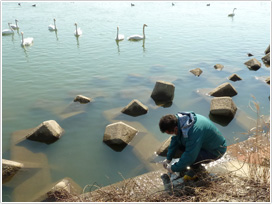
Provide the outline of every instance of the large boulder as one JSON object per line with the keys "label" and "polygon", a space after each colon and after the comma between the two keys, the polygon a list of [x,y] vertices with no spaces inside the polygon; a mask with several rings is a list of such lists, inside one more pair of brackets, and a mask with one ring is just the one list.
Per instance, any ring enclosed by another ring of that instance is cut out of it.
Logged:
{"label": "large boulder", "polygon": [[7,182],[22,168],[23,168],[23,164],[18,162],[4,159],[2,159],[2,182],[3,184]]}
{"label": "large boulder", "polygon": [[29,140],[37,141],[49,144],[54,142],[59,139],[62,135],[64,131],[60,126],[55,120],[47,120],[49,121],[45,121],[35,128],[25,137]]}
{"label": "large boulder", "polygon": [[151,95],[151,97],[155,102],[158,105],[171,103],[173,101],[175,88],[174,84],[168,82],[162,81],[157,81]]}
{"label": "large boulder", "polygon": [[253,70],[257,70],[261,67],[261,63],[255,58],[252,59],[244,63],[248,68],[248,69]]}
{"label": "large boulder", "polygon": [[[168,138],[168,139],[164,141],[160,147],[156,152],[157,155],[159,156],[166,157],[167,155],[168,149],[171,141],[171,137]],[[180,158],[183,152],[182,150],[178,149],[177,149],[173,158]]]}
{"label": "large boulder", "polygon": [[232,118],[234,117],[237,110],[237,108],[233,101],[231,97],[216,97],[211,100],[210,111],[211,114],[214,115],[226,116],[227,117]]}
{"label": "large boulder", "polygon": [[214,67],[216,70],[220,70],[220,71],[225,67],[221,64],[218,64],[214,65]]}
{"label": "large boulder", "polygon": [[216,97],[228,96],[231,97],[237,95],[237,92],[235,88],[229,83],[224,83],[222,84],[216,88],[214,89],[210,92],[209,91],[209,95]]}
{"label": "large boulder", "polygon": [[148,112],[148,107],[142,104],[139,100],[135,99],[133,100],[125,107],[121,110],[122,113],[136,117],[137,116],[145,114]]}
{"label": "large boulder", "polygon": [[262,59],[262,61],[265,63],[263,64],[270,65],[270,52],[266,54]]}
{"label": "large boulder", "polygon": [[91,98],[89,98],[85,96],[81,95],[77,95],[74,100],[74,102],[79,102],[83,104],[91,102]]}
{"label": "large boulder", "polygon": [[106,127],[104,134],[103,141],[104,142],[112,148],[117,151],[119,151],[123,150],[128,143],[131,142],[131,141],[138,132],[136,129],[122,122],[115,122],[117,123],[113,123],[107,126]]}
{"label": "large boulder", "polygon": [[228,79],[233,81],[237,81],[242,80],[240,76],[236,74],[232,74],[231,77],[230,75]]}
{"label": "large boulder", "polygon": [[192,73],[196,76],[199,77],[202,73],[203,72],[200,68],[196,68],[192,70],[189,71]]}

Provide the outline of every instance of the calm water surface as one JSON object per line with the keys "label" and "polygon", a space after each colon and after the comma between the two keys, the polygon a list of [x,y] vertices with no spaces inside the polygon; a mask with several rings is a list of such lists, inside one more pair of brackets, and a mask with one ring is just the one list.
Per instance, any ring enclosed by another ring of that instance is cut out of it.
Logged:
{"label": "calm water surface", "polygon": [[[241,134],[253,126],[250,119],[256,116],[249,106],[253,95],[260,104],[261,114],[268,116],[270,112],[270,87],[264,81],[270,74],[270,67],[266,67],[261,60],[264,55],[264,51],[270,43],[271,2],[212,2],[210,7],[206,6],[207,2],[176,2],[175,7],[169,2],[136,2],[134,7],[130,7],[130,2],[38,2],[36,7],[30,6],[36,2],[22,2],[20,7],[16,2],[2,2],[2,29],[8,28],[8,24],[18,18],[20,29],[10,36],[2,36],[2,158],[23,162],[31,167],[8,183],[2,186],[3,201],[30,201],[36,198],[39,192],[66,176],[82,187],[88,184],[106,185],[131,177],[159,168],[152,160],[152,155],[158,147],[168,136],[159,132],[158,121],[162,115],[185,110],[192,110],[209,117],[210,97],[205,93],[223,83],[229,82],[235,87],[239,94],[232,99],[238,108],[235,118],[229,124],[215,123],[230,144],[234,143],[234,138],[244,139],[248,136]],[[116,152],[102,142],[106,125],[120,120],[137,128],[140,132],[122,152]],[[26,130],[37,126],[45,120],[56,120],[65,131],[61,139],[50,145],[29,141],[18,142]],[[171,107],[158,107],[150,97],[152,91],[157,80],[172,82],[175,86],[175,97]],[[146,115],[136,117],[123,115],[119,111],[133,99],[137,99],[150,108]],[[142,25],[147,24],[145,41],[133,42],[126,40],[115,43],[116,27],[120,26],[120,32],[127,37],[134,34],[142,34]],[[249,58],[248,51],[263,64],[259,71],[250,71],[244,64]],[[85,105],[73,102],[74,97],[79,94],[93,98],[93,102]],[[20,46],[22,30],[25,37],[34,37],[34,45],[24,48]],[[188,70],[200,67],[204,73],[199,77],[195,77]],[[53,23],[53,18],[56,18],[58,32],[49,32],[48,25]],[[229,81],[227,77],[236,72],[243,80],[235,82]],[[74,37],[75,21],[84,33],[78,38]],[[217,71],[213,67],[217,62],[225,66],[222,71]],[[237,7],[233,18],[227,16]]]}

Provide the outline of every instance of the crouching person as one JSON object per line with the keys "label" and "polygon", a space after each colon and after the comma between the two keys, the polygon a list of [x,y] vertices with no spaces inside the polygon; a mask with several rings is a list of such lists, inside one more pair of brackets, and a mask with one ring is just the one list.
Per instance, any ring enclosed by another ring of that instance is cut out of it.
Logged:
{"label": "crouching person", "polygon": [[[191,180],[196,178],[196,174],[204,169],[201,164],[206,164],[216,160],[223,156],[227,149],[226,141],[220,132],[212,122],[207,118],[201,115],[197,114],[193,112],[180,112],[175,115],[171,114],[163,116],[160,120],[159,125],[161,132],[166,134],[173,135],[171,138],[171,142],[169,146],[166,160],[163,162],[163,166],[171,173],[176,172],[185,172],[184,179]],[[172,165],[168,164],[171,162],[174,155],[177,149],[184,151],[181,156],[178,162],[177,162]],[[189,165],[190,168],[187,172],[186,170]]]}

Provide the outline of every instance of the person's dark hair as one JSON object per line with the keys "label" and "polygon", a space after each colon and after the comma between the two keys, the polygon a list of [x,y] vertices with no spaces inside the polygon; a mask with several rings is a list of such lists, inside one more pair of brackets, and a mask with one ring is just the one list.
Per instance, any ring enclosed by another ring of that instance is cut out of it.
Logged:
{"label": "person's dark hair", "polygon": [[165,131],[173,132],[175,127],[178,125],[177,118],[175,115],[169,114],[170,115],[166,115],[162,117],[161,118],[159,124],[160,129],[162,133],[167,132]]}

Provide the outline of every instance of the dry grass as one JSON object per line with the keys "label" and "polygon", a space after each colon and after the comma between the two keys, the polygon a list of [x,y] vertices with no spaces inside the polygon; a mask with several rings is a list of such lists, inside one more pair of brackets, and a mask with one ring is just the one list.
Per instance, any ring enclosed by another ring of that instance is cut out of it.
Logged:
{"label": "dry grass", "polygon": [[[218,174],[216,178],[206,174],[202,176],[196,181],[191,181],[185,182],[182,186],[176,187],[170,186],[170,189],[163,191],[156,192],[151,194],[144,186],[140,186],[137,182],[132,179],[124,180],[123,186],[111,186],[107,189],[103,189],[96,185],[87,185],[84,189],[84,192],[87,187],[98,189],[94,192],[89,192],[88,195],[81,196],[75,195],[71,197],[71,195],[57,194],[53,197],[56,201],[83,202],[167,202],[270,202],[270,123],[266,122],[260,114],[259,104],[254,101],[251,103],[251,107],[256,113],[257,117],[256,124],[256,128],[250,130],[247,134],[250,139],[236,147],[238,150],[239,155],[237,157],[241,162],[241,166],[236,168],[241,170],[246,163],[250,164],[248,174],[243,177],[238,177],[233,170],[222,174]],[[152,180],[148,183],[152,184]]]}

